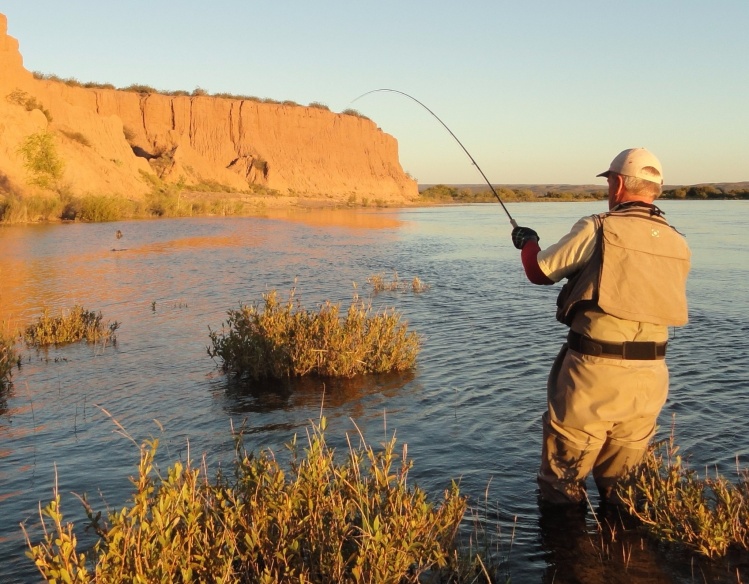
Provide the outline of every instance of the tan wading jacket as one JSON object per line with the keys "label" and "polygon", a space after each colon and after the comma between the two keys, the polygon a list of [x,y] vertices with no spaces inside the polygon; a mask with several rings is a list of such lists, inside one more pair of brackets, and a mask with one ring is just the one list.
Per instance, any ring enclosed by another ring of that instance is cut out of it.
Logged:
{"label": "tan wading jacket", "polygon": [[[657,207],[643,204],[625,205],[613,210],[593,216],[597,227],[595,248],[589,261],[568,279],[557,299],[557,319],[581,333],[602,340],[643,340],[661,341],[667,339],[667,327],[685,325],[688,319],[686,293],[686,281],[690,266],[690,251],[684,237],[668,224]],[[624,325],[619,319],[639,324],[636,330]]]}

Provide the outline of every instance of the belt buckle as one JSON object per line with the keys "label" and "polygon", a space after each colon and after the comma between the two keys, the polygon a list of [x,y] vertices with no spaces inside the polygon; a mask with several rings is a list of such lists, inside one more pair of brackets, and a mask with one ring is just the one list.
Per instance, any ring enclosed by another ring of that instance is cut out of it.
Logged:
{"label": "belt buckle", "polygon": [[631,360],[653,360],[657,359],[657,343],[652,341],[638,342],[627,341],[622,344],[622,355],[624,359]]}

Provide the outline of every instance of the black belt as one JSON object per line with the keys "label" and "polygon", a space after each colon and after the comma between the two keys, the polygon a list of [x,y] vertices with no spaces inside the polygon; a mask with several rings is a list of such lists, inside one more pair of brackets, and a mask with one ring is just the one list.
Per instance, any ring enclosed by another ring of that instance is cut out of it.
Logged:
{"label": "black belt", "polygon": [[665,359],[667,342],[637,342],[611,343],[595,340],[574,331],[570,330],[568,336],[568,348],[583,354],[608,358],[616,358],[630,360],[648,360]]}

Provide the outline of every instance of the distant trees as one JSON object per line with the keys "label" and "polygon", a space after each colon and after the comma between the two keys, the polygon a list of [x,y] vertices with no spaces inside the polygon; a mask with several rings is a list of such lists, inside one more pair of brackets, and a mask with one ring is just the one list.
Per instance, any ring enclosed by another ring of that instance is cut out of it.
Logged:
{"label": "distant trees", "polygon": [[[497,185],[494,190],[503,202],[540,201],[562,201],[595,200],[606,199],[606,191],[555,191],[535,192],[530,188],[520,188],[514,189]],[[459,187],[440,184],[428,188],[420,192],[420,200],[441,203],[488,203],[498,201],[494,193],[487,187]]]}
{"label": "distant trees", "polygon": [[673,189],[668,189],[663,192],[662,198],[666,199],[685,200],[732,200],[741,199],[745,200],[749,199],[749,188],[745,189],[729,189],[718,187],[714,185],[700,185],[698,186],[680,187]]}
{"label": "distant trees", "polygon": [[[606,200],[607,192],[602,190],[543,190],[538,186],[529,185],[529,187],[512,189],[508,187],[495,186],[495,190],[503,202],[540,201],[583,201]],[[420,192],[420,199],[426,202],[467,204],[496,202],[496,198],[491,190],[480,185],[472,186],[452,186],[440,184],[427,188]],[[675,200],[749,200],[749,188],[730,189],[714,185],[700,185],[698,186],[685,186],[664,190],[661,198]]]}

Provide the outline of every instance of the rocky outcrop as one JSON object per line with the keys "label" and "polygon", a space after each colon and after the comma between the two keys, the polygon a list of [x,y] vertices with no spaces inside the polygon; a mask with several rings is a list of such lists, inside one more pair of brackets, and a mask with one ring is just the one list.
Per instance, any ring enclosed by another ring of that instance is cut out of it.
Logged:
{"label": "rocky outcrop", "polygon": [[371,120],[353,115],[332,113],[327,109],[205,96],[177,96],[74,86],[58,81],[36,79],[24,69],[17,41],[7,35],[6,18],[0,14],[0,190],[28,191],[27,173],[17,149],[28,135],[44,130],[52,133],[66,168],[61,181],[73,194],[115,194],[139,199],[152,187],[148,177],[156,175],[169,182],[223,186],[242,191],[262,186],[288,196],[341,199],[377,199],[393,204],[406,203],[418,197],[417,183],[404,173],[398,160],[397,140],[380,130]]}

